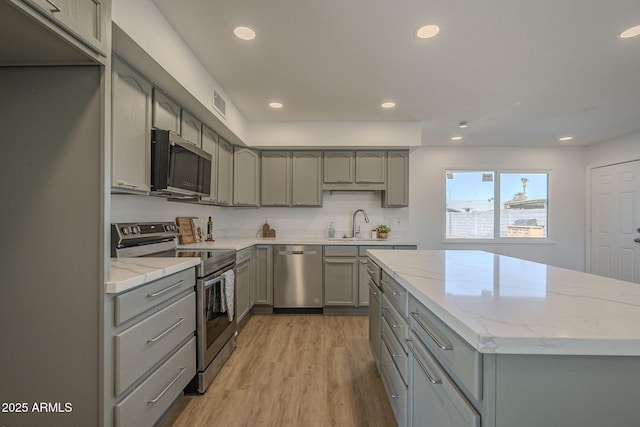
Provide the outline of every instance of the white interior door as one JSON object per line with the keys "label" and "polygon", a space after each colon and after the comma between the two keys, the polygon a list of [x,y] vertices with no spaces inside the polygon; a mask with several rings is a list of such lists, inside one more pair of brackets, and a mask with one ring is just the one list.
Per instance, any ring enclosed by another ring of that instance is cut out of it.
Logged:
{"label": "white interior door", "polygon": [[623,280],[640,283],[640,161],[630,162],[592,169],[591,178],[591,256],[590,265],[592,273]]}

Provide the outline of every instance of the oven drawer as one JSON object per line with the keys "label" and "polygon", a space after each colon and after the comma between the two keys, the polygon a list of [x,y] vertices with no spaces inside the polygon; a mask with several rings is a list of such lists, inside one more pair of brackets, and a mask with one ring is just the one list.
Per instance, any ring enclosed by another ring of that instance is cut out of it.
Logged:
{"label": "oven drawer", "polygon": [[196,374],[195,364],[196,356],[196,339],[193,337],[121,402],[115,408],[115,426],[151,426],[158,420]]}
{"label": "oven drawer", "polygon": [[404,318],[408,318],[408,293],[405,289],[383,270],[381,272],[381,277],[380,281],[382,286],[383,292],[395,306]]}
{"label": "oven drawer", "polygon": [[138,380],[141,376],[161,360],[189,336],[194,334],[196,327],[196,294],[193,292],[175,302],[132,327],[115,336],[115,395],[119,395]]}
{"label": "oven drawer", "polygon": [[114,322],[116,326],[160,304],[173,298],[179,294],[190,288],[194,289],[195,285],[195,268],[188,269],[162,278],[119,295],[114,298],[115,304]]}

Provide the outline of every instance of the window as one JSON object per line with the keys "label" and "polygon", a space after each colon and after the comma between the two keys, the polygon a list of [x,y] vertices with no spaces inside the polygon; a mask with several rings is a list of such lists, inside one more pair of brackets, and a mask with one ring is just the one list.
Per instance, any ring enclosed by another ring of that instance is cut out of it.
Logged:
{"label": "window", "polygon": [[461,239],[487,240],[500,239],[508,240],[517,238],[536,239],[548,237],[548,198],[549,172],[485,171],[447,170],[445,174],[445,192],[446,196],[445,221],[445,237],[450,240]]}

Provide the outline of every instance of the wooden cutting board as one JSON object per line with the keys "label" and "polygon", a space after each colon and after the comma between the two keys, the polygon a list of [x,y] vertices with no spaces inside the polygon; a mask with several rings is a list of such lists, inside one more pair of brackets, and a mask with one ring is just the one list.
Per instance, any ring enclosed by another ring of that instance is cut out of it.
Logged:
{"label": "wooden cutting board", "polygon": [[177,217],[176,220],[177,226],[178,226],[180,243],[183,244],[195,243],[196,241],[193,233],[192,224],[192,217]]}

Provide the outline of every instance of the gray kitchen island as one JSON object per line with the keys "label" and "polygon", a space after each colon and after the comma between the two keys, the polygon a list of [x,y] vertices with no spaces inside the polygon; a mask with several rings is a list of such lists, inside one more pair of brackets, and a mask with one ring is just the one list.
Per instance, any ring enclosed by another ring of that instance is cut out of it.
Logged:
{"label": "gray kitchen island", "polygon": [[640,399],[640,285],[480,251],[369,251],[371,290],[381,300],[380,311],[371,310],[370,318],[375,330],[370,339],[382,378],[399,425],[420,426],[640,426],[638,407]]}

